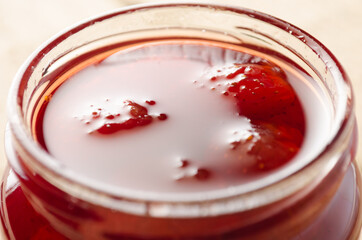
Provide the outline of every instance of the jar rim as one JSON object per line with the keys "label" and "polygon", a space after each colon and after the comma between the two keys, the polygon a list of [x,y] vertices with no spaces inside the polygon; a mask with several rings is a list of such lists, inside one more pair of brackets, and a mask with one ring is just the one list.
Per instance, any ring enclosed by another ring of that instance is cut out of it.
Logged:
{"label": "jar rim", "polygon": [[[82,199],[110,207],[130,211],[137,214],[148,214],[159,216],[207,215],[217,215],[221,213],[229,213],[235,211],[244,211],[277,201],[286,195],[291,194],[305,186],[311,183],[311,179],[300,182],[299,186],[290,186],[302,178],[297,173],[307,171],[316,178],[315,167],[310,167],[319,160],[328,158],[330,149],[334,149],[344,138],[353,122],[353,112],[354,104],[350,82],[341,65],[332,53],[320,42],[304,31],[282,20],[267,14],[244,8],[222,5],[188,2],[155,3],[135,5],[119,9],[88,19],[69,28],[64,30],[42,45],[26,60],[16,75],[9,93],[7,110],[9,123],[12,135],[12,139],[20,143],[24,152],[31,158],[35,172],[41,172],[44,179],[51,179],[56,187]],[[81,181],[74,176],[65,175],[64,169],[60,169],[54,158],[49,154],[38,144],[33,139],[30,135],[23,120],[22,103],[20,92],[25,86],[27,77],[32,74],[32,69],[48,51],[68,37],[97,22],[122,14],[147,9],[165,7],[192,7],[214,9],[245,15],[268,23],[283,31],[289,31],[291,37],[304,36],[305,44],[316,53],[338,80],[346,86],[342,91],[347,91],[346,97],[341,99],[338,119],[335,131],[318,156],[303,167],[276,182],[248,192],[241,191],[240,187],[231,191],[226,189],[207,192],[187,194],[183,196],[178,195],[161,195],[157,193],[148,193],[137,191],[130,191],[126,190],[119,194],[114,194],[96,189],[86,184],[87,181]],[[231,208],[225,209],[215,208],[215,205],[226,202],[230,203]],[[269,197],[262,200],[254,201],[262,194]],[[275,194],[275,189],[284,189],[282,195]],[[210,203],[214,204],[215,211],[210,211]],[[204,210],[200,210],[200,206],[205,206]],[[198,207],[197,211],[192,207]],[[181,209],[186,212],[181,213]],[[147,205],[147,209],[143,208]]]}

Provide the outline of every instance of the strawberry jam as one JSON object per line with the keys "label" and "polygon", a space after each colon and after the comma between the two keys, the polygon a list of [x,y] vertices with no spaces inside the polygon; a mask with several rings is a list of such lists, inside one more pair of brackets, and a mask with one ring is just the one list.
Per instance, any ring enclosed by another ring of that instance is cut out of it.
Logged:
{"label": "strawberry jam", "polygon": [[64,31],[37,50],[21,68],[9,95],[9,127],[5,137],[6,152],[10,167],[4,176],[0,194],[0,219],[6,235],[11,240],[35,239],[164,240],[306,240],[310,239],[333,240],[356,239],[362,224],[360,206],[360,174],[354,162],[357,132],[353,109],[353,95],[349,80],[335,57],[320,43],[303,31],[279,19],[251,10],[206,4],[169,3],[129,7],[90,19]]}
{"label": "strawberry jam", "polygon": [[[49,76],[42,81],[52,81],[52,87],[45,91],[35,111],[32,126],[34,138],[62,167],[86,180],[93,187],[101,186],[115,192],[129,191],[137,193],[181,197],[185,194],[200,194],[228,190],[247,189],[270,176],[281,175],[295,165],[303,166],[303,156],[313,155],[315,145],[322,140],[328,125],[328,121],[322,126],[320,122],[329,117],[324,105],[305,83],[307,76],[289,64],[260,52],[241,47],[210,41],[169,39],[150,42],[143,42],[94,54],[86,59],[80,57],[75,64],[65,66],[60,74]],[[348,187],[341,188],[326,209],[312,215],[304,213],[304,208],[311,209],[322,200],[312,193],[287,209],[261,221],[253,220],[254,212],[245,212],[255,224],[245,224],[237,219],[248,219],[237,214],[191,219],[181,217],[173,219],[144,217],[115,211],[105,212],[97,206],[73,198],[55,188],[39,177],[40,184],[45,184],[43,189],[24,177],[24,192],[17,183],[11,184],[17,177],[10,171],[2,193],[2,220],[9,238],[20,239],[79,239],[86,238],[105,239],[193,239],[197,240],[280,239],[321,239],[320,227],[332,228],[335,224],[354,216],[354,208],[346,208],[346,213],[331,211],[348,198],[352,203],[359,200]],[[31,196],[27,189],[34,189],[47,206],[31,205],[25,196]],[[348,186],[353,180],[355,172],[351,167],[343,182],[343,186]],[[317,189],[324,196],[329,196],[328,178]],[[67,225],[76,230],[76,234],[61,229]],[[86,221],[96,222],[96,228],[88,227]],[[150,224],[146,227],[139,234],[137,229],[145,223]],[[335,231],[342,232],[348,227],[342,224]],[[299,228],[288,228],[288,221],[296,224]],[[337,213],[341,221],[330,221]],[[122,228],[112,225],[121,219]],[[283,237],[278,235],[278,228],[286,232]],[[314,103],[313,108],[305,108],[309,101]],[[48,219],[56,219],[56,224],[49,224]],[[321,121],[313,121],[311,115],[318,117]],[[328,239],[340,238],[334,233]],[[15,220],[22,215],[22,221]],[[180,220],[181,225],[173,223]]]}
{"label": "strawberry jam", "polygon": [[[91,179],[108,185],[136,190],[167,193],[196,192],[219,189],[242,184],[261,178],[270,172],[275,171],[289,163],[298,152],[302,145],[305,133],[305,118],[302,106],[289,80],[296,77],[271,61],[245,52],[241,52],[208,43],[172,41],[170,40],[137,45],[125,50],[121,50],[107,57],[100,54],[89,60],[89,65],[81,69],[76,67],[68,71],[74,71],[54,92],[47,93],[43,109],[38,116],[35,135],[51,155],[63,164],[79,174]],[[188,160],[183,162],[182,167],[177,167],[184,158]]]}

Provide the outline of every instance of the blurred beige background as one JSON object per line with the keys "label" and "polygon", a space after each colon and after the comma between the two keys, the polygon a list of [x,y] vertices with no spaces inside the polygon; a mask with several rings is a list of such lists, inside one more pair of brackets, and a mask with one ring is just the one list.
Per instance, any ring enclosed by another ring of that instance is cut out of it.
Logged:
{"label": "blurred beige background", "polygon": [[[136,0],[104,0],[100,1],[90,0],[57,0],[53,1],[41,0],[16,0],[12,1],[0,0],[0,125],[0,177],[7,160],[4,155],[3,136],[6,123],[6,100],[9,87],[17,70],[29,55],[43,42],[66,27],[93,15],[127,5],[154,1]],[[356,109],[358,121],[360,127],[359,136],[361,140],[358,146],[357,160],[362,164],[362,93],[361,95],[362,85],[362,0],[272,0],[208,0],[212,3],[221,3],[246,7],[265,12],[285,20],[305,30],[314,36],[327,46],[337,57],[345,68],[353,83],[356,100]]]}

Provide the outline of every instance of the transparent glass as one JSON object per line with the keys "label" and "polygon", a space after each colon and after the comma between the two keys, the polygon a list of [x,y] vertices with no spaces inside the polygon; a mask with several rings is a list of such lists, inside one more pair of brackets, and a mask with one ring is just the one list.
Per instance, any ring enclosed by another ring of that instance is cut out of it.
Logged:
{"label": "transparent glass", "polygon": [[[34,211],[35,217],[53,238],[88,239],[312,239],[357,239],[361,224],[360,213],[359,174],[354,161],[356,149],[356,127],[353,96],[349,80],[341,66],[332,54],[318,41],[300,29],[274,17],[247,9],[191,3],[172,3],[156,5],[143,5],[119,10],[87,20],[64,31],[40,47],[24,64],[17,74],[10,92],[8,105],[9,127],[6,133],[6,150],[10,167],[3,181],[1,194],[2,204],[1,212],[2,222],[10,239],[22,239],[18,232],[30,230],[13,222],[16,214],[10,212],[11,198],[14,194],[20,194],[22,200],[15,203],[17,209],[25,208]],[[45,151],[33,138],[35,120],[34,115],[45,92],[55,88],[56,81],[52,78],[65,64],[94,51],[105,50],[139,41],[170,38],[174,37],[217,41],[268,53],[292,64],[311,77],[313,86],[328,105],[331,114],[329,134],[319,151],[301,164],[295,164],[260,181],[237,188],[233,193],[226,189],[205,194],[198,193],[181,195],[145,193],[106,186],[78,175],[65,167]],[[344,209],[343,214],[335,209]]]}

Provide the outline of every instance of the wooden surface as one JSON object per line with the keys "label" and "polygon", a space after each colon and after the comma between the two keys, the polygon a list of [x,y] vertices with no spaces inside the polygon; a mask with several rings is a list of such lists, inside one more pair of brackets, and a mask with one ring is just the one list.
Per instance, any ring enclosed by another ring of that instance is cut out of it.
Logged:
{"label": "wooden surface", "polygon": [[[153,1],[121,0],[105,0],[101,1],[85,0],[57,0],[53,1],[39,0],[18,0],[14,1],[0,0],[0,71],[1,75],[0,86],[0,177],[6,162],[4,154],[3,137],[6,120],[6,101],[8,89],[17,70],[29,55],[43,42],[66,27],[90,16],[127,5]],[[279,17],[305,30],[317,38],[335,54],[345,68],[353,83],[356,100],[356,113],[359,126],[359,138],[362,139],[362,86],[362,7],[362,0],[312,0],[261,0],[257,1],[243,0],[210,0],[211,3],[225,3],[255,9]],[[361,140],[358,146],[357,161],[362,164]]]}

